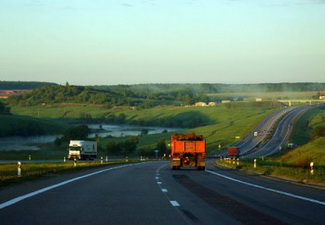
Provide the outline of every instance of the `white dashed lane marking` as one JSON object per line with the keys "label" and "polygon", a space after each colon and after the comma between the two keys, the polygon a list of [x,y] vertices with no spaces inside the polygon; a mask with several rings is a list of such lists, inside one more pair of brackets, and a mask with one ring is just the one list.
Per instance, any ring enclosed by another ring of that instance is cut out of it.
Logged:
{"label": "white dashed lane marking", "polygon": [[171,201],[169,202],[173,205],[171,206],[178,207],[181,205],[176,201]]}

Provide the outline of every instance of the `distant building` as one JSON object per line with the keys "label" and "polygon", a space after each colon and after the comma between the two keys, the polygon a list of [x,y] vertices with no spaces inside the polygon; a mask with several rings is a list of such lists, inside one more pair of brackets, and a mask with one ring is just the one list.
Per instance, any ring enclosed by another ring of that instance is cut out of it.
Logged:
{"label": "distant building", "polygon": [[195,103],[195,106],[202,107],[202,106],[206,106],[208,105],[204,102],[199,102]]}
{"label": "distant building", "polygon": [[208,106],[216,106],[216,102],[210,102],[209,101]]}
{"label": "distant building", "polygon": [[228,100],[222,100],[221,103],[230,103],[232,101]]}

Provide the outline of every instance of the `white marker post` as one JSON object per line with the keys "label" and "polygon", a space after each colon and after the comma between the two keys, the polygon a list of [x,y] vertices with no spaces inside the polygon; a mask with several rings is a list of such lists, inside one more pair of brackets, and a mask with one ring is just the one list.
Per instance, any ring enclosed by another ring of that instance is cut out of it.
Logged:
{"label": "white marker post", "polygon": [[103,157],[101,157],[101,164],[103,164]]}
{"label": "white marker post", "polygon": [[31,155],[29,155],[29,162],[31,159]]}
{"label": "white marker post", "polygon": [[21,177],[21,163],[22,162],[18,161],[18,169],[17,173],[18,177]]}
{"label": "white marker post", "polygon": [[66,157],[64,157],[63,161],[66,162]]}
{"label": "white marker post", "polygon": [[74,162],[74,167],[78,166],[77,165],[77,161],[75,157]]}
{"label": "white marker post", "polygon": [[314,164],[312,161],[310,164],[310,174],[313,175],[314,173]]}
{"label": "white marker post", "polygon": [[254,168],[256,168],[257,164],[256,166],[256,161],[258,160],[254,159]]}
{"label": "white marker post", "polygon": [[108,156],[106,156],[105,161],[108,162]]}

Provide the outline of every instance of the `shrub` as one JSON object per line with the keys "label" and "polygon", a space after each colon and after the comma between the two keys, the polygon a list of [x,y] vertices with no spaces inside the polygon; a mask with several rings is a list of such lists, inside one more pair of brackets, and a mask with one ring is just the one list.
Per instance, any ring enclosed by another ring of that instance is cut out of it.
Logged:
{"label": "shrub", "polygon": [[305,154],[302,154],[296,161],[296,165],[300,167],[307,168],[310,166],[310,162],[312,161],[312,158],[309,156]]}

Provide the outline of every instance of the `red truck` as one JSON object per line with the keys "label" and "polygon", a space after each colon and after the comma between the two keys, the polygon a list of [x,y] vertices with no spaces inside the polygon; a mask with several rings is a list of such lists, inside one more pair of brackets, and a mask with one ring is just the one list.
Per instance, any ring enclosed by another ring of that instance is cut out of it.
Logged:
{"label": "red truck", "polygon": [[228,147],[228,157],[232,157],[239,158],[240,152],[238,147]]}
{"label": "red truck", "polygon": [[189,134],[175,134],[171,136],[171,166],[172,170],[179,169],[182,167],[194,167],[198,170],[205,170],[206,145],[206,141],[202,135],[196,135],[194,132]]}

